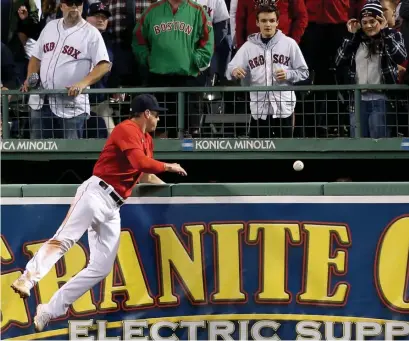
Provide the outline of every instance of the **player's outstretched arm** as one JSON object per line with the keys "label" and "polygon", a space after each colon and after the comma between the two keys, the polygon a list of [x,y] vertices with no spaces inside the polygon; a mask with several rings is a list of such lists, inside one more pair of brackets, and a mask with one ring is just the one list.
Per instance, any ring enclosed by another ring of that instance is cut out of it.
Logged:
{"label": "player's outstretched arm", "polygon": [[143,173],[158,174],[164,172],[169,172],[176,173],[183,176],[187,175],[186,171],[178,164],[174,163],[171,164],[158,161],[147,156],[146,156],[142,150],[134,148],[135,149],[131,149],[124,151],[129,161],[134,168],[135,169]]}
{"label": "player's outstretched arm", "polygon": [[157,176],[158,175],[153,174],[143,173],[139,180],[139,183],[159,184],[164,184],[166,183]]}
{"label": "player's outstretched arm", "polygon": [[172,163],[174,164],[165,164],[165,168],[167,172],[177,173],[178,174],[183,176],[187,176],[187,172],[178,164],[176,163]]}

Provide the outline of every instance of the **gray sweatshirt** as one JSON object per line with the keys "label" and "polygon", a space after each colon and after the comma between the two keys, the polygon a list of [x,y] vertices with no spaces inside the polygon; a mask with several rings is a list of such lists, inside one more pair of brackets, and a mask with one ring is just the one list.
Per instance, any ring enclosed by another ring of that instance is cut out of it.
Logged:
{"label": "gray sweatshirt", "polygon": [[[250,86],[287,86],[300,81],[307,79],[309,75],[308,67],[297,43],[291,38],[286,36],[279,29],[267,45],[262,42],[260,33],[250,35],[247,41],[237,52],[235,56],[229,64],[226,73],[226,77],[230,80],[233,78],[232,73],[235,68],[240,67],[245,70],[250,81]],[[250,106],[252,115],[254,119],[266,119],[268,115],[273,115],[274,118],[285,118],[291,116],[294,110],[296,102],[296,97],[294,91],[271,91],[267,92],[250,92],[251,101]],[[277,81],[274,75],[280,68],[286,71],[286,80],[282,81]]]}

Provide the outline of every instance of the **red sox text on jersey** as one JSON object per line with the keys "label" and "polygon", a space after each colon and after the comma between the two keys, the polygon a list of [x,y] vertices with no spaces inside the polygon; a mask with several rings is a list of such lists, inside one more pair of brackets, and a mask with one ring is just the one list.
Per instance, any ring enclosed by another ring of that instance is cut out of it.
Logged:
{"label": "red sox text on jersey", "polygon": [[[94,27],[83,19],[74,26],[66,29],[63,24],[63,19],[56,19],[50,21],[42,31],[33,52],[33,56],[41,61],[40,72],[40,78],[44,89],[64,89],[82,81],[99,62],[104,61],[109,62],[108,53],[103,39],[100,32]],[[88,95],[83,93],[77,96],[57,95],[49,96],[50,107],[52,112],[56,115],[63,118],[71,118],[85,113],[90,114],[90,105]],[[41,108],[43,102],[42,98],[37,99],[33,98],[30,105],[33,109],[38,110]]]}
{"label": "red sox text on jersey", "polygon": [[[285,66],[289,66],[290,61],[290,57],[280,54],[273,54],[272,59],[274,64],[280,64]],[[248,61],[248,63],[251,69],[253,69],[256,67],[261,66],[265,64],[265,59],[263,55],[259,55],[259,56],[253,58]]]}
{"label": "red sox text on jersey", "polygon": [[213,9],[205,5],[203,7],[204,9],[208,14],[211,19],[212,17],[212,15]]}
{"label": "red sox text on jersey", "polygon": [[[63,49],[61,53],[69,55],[75,59],[78,59],[78,55],[82,52],[77,49],[73,47],[68,45],[64,45]],[[50,42],[43,45],[43,49],[44,53],[50,52],[54,50],[55,46],[55,44],[54,42]]]}

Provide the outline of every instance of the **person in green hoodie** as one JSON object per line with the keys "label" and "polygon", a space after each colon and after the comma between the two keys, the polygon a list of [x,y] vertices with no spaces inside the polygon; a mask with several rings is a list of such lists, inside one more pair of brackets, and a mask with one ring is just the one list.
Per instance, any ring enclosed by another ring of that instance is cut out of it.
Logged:
{"label": "person in green hoodie", "polygon": [[[138,63],[140,67],[146,67],[149,71],[147,84],[154,87],[199,86],[204,86],[206,81],[205,76],[210,64],[214,49],[214,37],[212,24],[208,15],[201,5],[191,0],[163,0],[151,5],[142,15],[134,30],[132,48]],[[176,128],[176,106],[169,108],[170,113],[164,119],[166,127]],[[199,125],[200,117],[198,113],[192,113],[189,117],[190,128],[196,131]],[[198,96],[190,93],[190,102],[198,101]],[[167,100],[175,102],[168,94]]]}

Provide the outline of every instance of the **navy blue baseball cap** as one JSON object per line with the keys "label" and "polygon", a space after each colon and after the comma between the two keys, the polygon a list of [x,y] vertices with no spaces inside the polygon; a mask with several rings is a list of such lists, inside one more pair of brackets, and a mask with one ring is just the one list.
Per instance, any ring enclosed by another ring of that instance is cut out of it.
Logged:
{"label": "navy blue baseball cap", "polygon": [[90,5],[88,9],[88,16],[94,16],[99,13],[103,13],[108,19],[111,15],[111,13],[106,5],[101,2],[95,2]]}
{"label": "navy blue baseball cap", "polygon": [[132,101],[131,106],[131,112],[132,114],[136,113],[140,113],[145,111],[147,110],[160,112],[167,111],[168,109],[160,106],[155,96],[148,94],[137,95]]}

